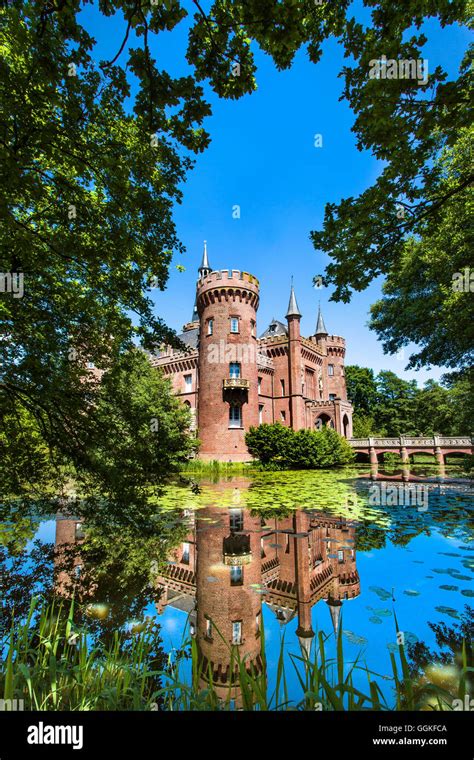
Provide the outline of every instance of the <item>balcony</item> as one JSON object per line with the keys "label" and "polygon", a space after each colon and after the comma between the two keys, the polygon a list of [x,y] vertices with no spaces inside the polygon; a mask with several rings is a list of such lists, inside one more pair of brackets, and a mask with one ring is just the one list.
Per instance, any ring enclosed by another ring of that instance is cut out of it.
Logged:
{"label": "balcony", "polygon": [[250,381],[246,379],[240,378],[224,378],[223,381],[223,389],[226,390],[230,389],[245,390],[249,390],[250,385]]}
{"label": "balcony", "polygon": [[250,536],[248,535],[234,534],[224,539],[223,544],[223,561],[225,565],[236,566],[240,566],[251,563],[252,555],[250,548]]}

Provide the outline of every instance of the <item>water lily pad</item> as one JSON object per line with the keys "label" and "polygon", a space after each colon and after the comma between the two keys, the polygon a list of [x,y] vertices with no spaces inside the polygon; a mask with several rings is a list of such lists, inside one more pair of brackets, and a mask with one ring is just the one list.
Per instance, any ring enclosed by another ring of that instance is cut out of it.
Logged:
{"label": "water lily pad", "polygon": [[378,595],[380,599],[385,600],[392,598],[392,593],[381,587],[375,586],[371,586],[370,585],[369,590]]}
{"label": "water lily pad", "polygon": [[438,554],[446,556],[456,557],[460,557],[461,555],[457,553],[451,552],[438,552]]}
{"label": "water lily pad", "polygon": [[448,585],[440,585],[439,588],[443,590],[452,591],[456,591],[458,590],[458,586]]}
{"label": "water lily pad", "polygon": [[461,594],[467,597],[474,597],[474,590],[468,589],[463,589],[462,591],[461,589]]}
{"label": "water lily pad", "polygon": [[449,607],[443,606],[438,606],[434,609],[442,614],[445,614],[456,619],[459,619],[459,613],[454,609]]}
{"label": "water lily pad", "polygon": [[404,594],[408,596],[415,597],[420,595],[420,592],[415,590],[409,589],[408,590],[404,590]]}
{"label": "water lily pad", "polygon": [[369,622],[373,623],[374,624],[382,624],[383,621],[378,617],[377,616],[373,616],[369,618]]}
{"label": "water lily pad", "polygon": [[351,631],[344,630],[343,635],[348,639],[349,643],[359,646],[363,646],[363,645],[367,644],[367,638],[358,635]]}

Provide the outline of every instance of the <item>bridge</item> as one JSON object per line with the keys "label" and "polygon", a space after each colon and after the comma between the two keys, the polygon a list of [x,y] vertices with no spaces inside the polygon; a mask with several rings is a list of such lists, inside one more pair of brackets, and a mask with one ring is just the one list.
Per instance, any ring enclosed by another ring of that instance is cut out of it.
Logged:
{"label": "bridge", "polygon": [[434,456],[438,465],[443,466],[447,455],[452,454],[461,454],[470,455],[474,453],[474,438],[469,436],[445,437],[436,435],[432,437],[410,437],[406,436],[379,438],[371,437],[358,439],[354,438],[347,440],[356,453],[368,455],[371,464],[377,464],[379,455],[388,452],[397,454],[404,463],[408,463],[412,454],[430,454]]}

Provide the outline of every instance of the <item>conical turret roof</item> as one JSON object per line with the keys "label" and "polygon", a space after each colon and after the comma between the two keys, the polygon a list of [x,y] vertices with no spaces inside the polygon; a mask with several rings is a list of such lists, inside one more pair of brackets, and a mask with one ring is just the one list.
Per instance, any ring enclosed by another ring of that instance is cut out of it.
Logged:
{"label": "conical turret roof", "polygon": [[328,332],[325,325],[321,309],[321,307],[319,304],[317,322],[315,336],[321,335],[328,335]]}
{"label": "conical turret roof", "polygon": [[290,317],[295,316],[301,317],[302,316],[297,303],[294,288],[292,283],[291,288],[288,309],[286,314],[286,318]]}
{"label": "conical turret roof", "polygon": [[208,254],[207,249],[207,241],[204,241],[203,255],[202,260],[201,266],[199,268],[199,272],[200,276],[204,276],[210,273],[212,270],[209,264]]}

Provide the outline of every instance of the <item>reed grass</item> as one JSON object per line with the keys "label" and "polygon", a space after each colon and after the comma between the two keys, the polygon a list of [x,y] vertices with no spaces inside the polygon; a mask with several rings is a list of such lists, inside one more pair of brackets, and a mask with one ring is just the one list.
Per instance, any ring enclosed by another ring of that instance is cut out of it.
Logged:
{"label": "reed grass", "polygon": [[[288,662],[285,663],[285,642],[283,637],[280,646],[273,690],[268,689],[264,630],[261,636],[261,656],[264,666],[259,674],[240,656],[239,647],[228,645],[230,672],[235,672],[237,685],[229,682],[226,687],[216,682],[210,669],[205,674],[199,671],[199,655],[195,639],[190,637],[184,646],[189,646],[192,666],[192,679],[188,679],[183,671],[185,658],[178,656],[169,665],[167,673],[163,673],[164,684],[157,693],[163,701],[163,709],[171,711],[217,710],[224,711],[239,709],[249,711],[420,711],[453,711],[455,699],[464,701],[467,691],[468,677],[472,668],[468,668],[465,645],[462,654],[462,664],[456,684],[448,689],[422,678],[412,676],[403,645],[399,644],[397,655],[390,653],[392,676],[385,676],[371,671],[358,655],[354,661],[348,661],[343,650],[342,626],[336,637],[336,657],[329,658],[327,654],[329,636],[321,631],[317,632],[309,656],[304,650],[299,654],[288,654],[299,686],[299,696],[290,700],[288,689]],[[387,696],[380,686],[379,680],[389,681],[391,696]],[[355,686],[361,673],[368,683],[364,690]],[[207,682],[203,689],[203,678]],[[397,632],[398,623],[395,618]]]}
{"label": "reed grass", "polygon": [[223,462],[215,460],[209,461],[204,461],[197,459],[189,459],[180,471],[184,474],[195,474],[205,476],[231,476],[250,472],[257,469],[256,463],[248,462]]}
{"label": "reed grass", "polygon": [[152,693],[156,688],[158,672],[153,670],[156,639],[153,632],[145,631],[133,636],[124,651],[125,636],[120,632],[115,632],[108,643],[91,646],[89,633],[86,628],[78,628],[74,623],[75,601],[71,601],[67,610],[64,600],[40,607],[38,598],[33,598],[26,621],[12,620],[11,628],[5,640],[1,642],[0,693],[4,700],[23,700],[26,710],[148,710]]}
{"label": "reed grass", "polygon": [[[78,628],[74,622],[75,601],[71,601],[67,610],[63,601],[41,606],[34,598],[25,621],[13,620],[10,631],[1,643],[0,692],[4,700],[23,700],[27,710],[153,710],[176,711],[228,711],[238,709],[250,711],[346,711],[453,710],[454,699],[463,700],[468,692],[472,669],[468,665],[465,645],[462,654],[462,663],[456,683],[448,688],[411,675],[404,647],[399,644],[397,655],[390,653],[392,676],[384,676],[369,670],[360,653],[354,661],[349,661],[344,652],[341,626],[337,634],[335,656],[327,657],[329,636],[321,631],[316,633],[309,657],[304,649],[285,658],[285,638],[281,640],[273,687],[269,689],[263,620],[260,641],[260,654],[263,667],[258,673],[240,654],[239,646],[228,645],[230,670],[235,679],[226,685],[216,682],[212,669],[202,672],[197,642],[186,627],[180,648],[158,667],[156,656],[156,632],[147,628],[133,635],[124,649],[124,633],[114,632],[110,643],[92,642],[86,627]],[[288,688],[289,668],[295,673],[299,693],[291,699]],[[388,681],[390,688],[382,690],[380,680]],[[362,673],[366,687],[356,686]],[[400,628],[395,615],[396,632]],[[216,635],[222,636],[215,625]]]}

